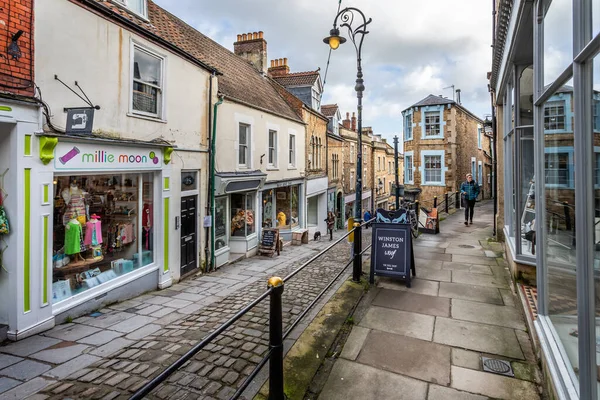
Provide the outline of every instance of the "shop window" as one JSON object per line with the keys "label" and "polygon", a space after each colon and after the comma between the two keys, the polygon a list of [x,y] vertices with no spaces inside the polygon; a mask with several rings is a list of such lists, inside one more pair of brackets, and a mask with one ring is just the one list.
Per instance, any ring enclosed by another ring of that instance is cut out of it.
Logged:
{"label": "shop window", "polygon": [[565,130],[565,101],[553,101],[555,102],[547,103],[544,107],[544,129],[548,131]]}
{"label": "shop window", "polygon": [[521,239],[520,244],[520,248],[516,249],[518,253],[528,256],[532,256],[535,254],[533,246],[533,231],[535,231],[535,220],[536,216],[535,203],[534,152],[533,128],[517,128],[517,134],[519,139],[518,162],[518,169],[515,173],[516,177],[515,187],[519,188],[518,211],[517,218],[519,218],[520,235]]}
{"label": "shop window", "polygon": [[220,197],[215,199],[215,229],[215,251],[228,246],[227,223],[228,219],[227,216],[228,214],[227,197]]}
{"label": "shop window", "polygon": [[[544,170],[545,185],[543,187],[545,202],[545,210],[535,210],[544,213],[543,224],[534,223],[535,229],[544,229],[545,239],[540,245],[546,253],[548,292],[547,309],[558,337],[575,372],[579,369],[578,357],[578,329],[577,282],[575,266],[580,267],[577,263],[576,248],[577,242],[584,243],[584,239],[575,239],[576,215],[576,194],[571,184],[577,179],[573,165],[574,137],[573,133],[563,133],[559,135],[551,134],[544,134],[545,157]],[[554,107],[554,101],[550,101],[543,108]],[[561,93],[553,96],[564,95],[571,96],[572,92],[566,94],[563,89]]]}
{"label": "shop window", "polygon": [[313,227],[317,226],[318,224],[318,196],[314,196],[309,198],[308,197],[307,204],[307,220],[308,226]]}
{"label": "shop window", "polygon": [[117,175],[99,175],[55,176],[53,255],[53,303],[62,301],[154,262],[154,219],[153,174],[119,174]]}
{"label": "shop window", "polygon": [[163,98],[163,70],[164,58],[142,48],[138,44],[133,44],[133,66],[132,70],[133,76],[132,109],[133,113],[145,115],[152,117],[161,118]]}
{"label": "shop window", "polygon": [[276,227],[275,220],[274,211],[275,211],[273,206],[275,203],[273,196],[274,196],[274,192],[271,188],[271,190],[266,190],[262,192],[262,208],[263,212],[262,221],[262,228],[269,228]]}
{"label": "shop window", "polygon": [[231,237],[245,237],[255,233],[254,200],[255,198],[254,194],[235,193],[230,195],[231,207]]}
{"label": "shop window", "polygon": [[[273,199],[275,206],[275,227],[282,229],[289,229],[299,225],[299,185],[274,189],[274,193],[275,197]],[[263,204],[265,201],[265,196],[272,196],[273,190],[263,192]]]}
{"label": "shop window", "polygon": [[544,86],[551,84],[569,65],[572,61],[573,49],[573,0],[553,0],[550,2],[546,2],[549,6],[544,17],[543,32],[544,37],[543,44]]}
{"label": "shop window", "polygon": [[249,152],[250,140],[250,125],[239,123],[238,144],[238,166],[243,167],[250,168],[249,162],[250,156]]}
{"label": "shop window", "polygon": [[425,112],[425,137],[440,136],[440,111],[434,111],[432,112]]}
{"label": "shop window", "polygon": [[277,131],[273,130],[269,130],[268,164],[272,167],[277,167]]}

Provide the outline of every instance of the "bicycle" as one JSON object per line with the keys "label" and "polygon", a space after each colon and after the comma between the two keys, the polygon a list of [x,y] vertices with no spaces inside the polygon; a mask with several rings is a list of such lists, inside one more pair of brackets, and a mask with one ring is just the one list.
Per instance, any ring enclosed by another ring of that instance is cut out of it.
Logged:
{"label": "bicycle", "polygon": [[418,229],[418,221],[415,209],[414,208],[414,204],[407,201],[402,201],[400,205],[400,210],[404,210],[406,215],[406,223],[411,224],[411,233],[414,238],[417,238],[419,234]]}

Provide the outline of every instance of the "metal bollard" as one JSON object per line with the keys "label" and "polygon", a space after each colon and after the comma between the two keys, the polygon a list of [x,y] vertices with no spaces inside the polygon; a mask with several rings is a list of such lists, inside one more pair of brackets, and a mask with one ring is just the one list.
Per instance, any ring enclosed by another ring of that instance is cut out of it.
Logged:
{"label": "metal bollard", "polygon": [[455,207],[456,209],[460,209],[460,193],[458,190],[455,194]]}
{"label": "metal bollard", "polygon": [[359,222],[355,222],[354,227],[355,227],[354,234],[354,241],[353,245],[354,250],[353,269],[353,282],[360,282],[362,271],[362,228],[360,227],[361,223]]}
{"label": "metal bollard", "polygon": [[433,208],[437,208],[438,203],[438,199],[437,196],[434,196],[433,201]]}
{"label": "metal bollard", "polygon": [[418,200],[415,201],[416,214],[417,222],[419,219],[419,215],[420,211],[419,202]]}
{"label": "metal bollard", "polygon": [[447,193],[445,193],[445,200],[444,198],[445,204],[445,213],[448,214],[449,210],[449,194]]}
{"label": "metal bollard", "polygon": [[282,315],[282,295],[284,288],[283,280],[279,277],[271,277],[268,281],[268,287],[272,289],[270,296],[270,302],[269,345],[271,352],[269,363],[269,400],[285,400],[284,391],[283,360],[283,338]]}

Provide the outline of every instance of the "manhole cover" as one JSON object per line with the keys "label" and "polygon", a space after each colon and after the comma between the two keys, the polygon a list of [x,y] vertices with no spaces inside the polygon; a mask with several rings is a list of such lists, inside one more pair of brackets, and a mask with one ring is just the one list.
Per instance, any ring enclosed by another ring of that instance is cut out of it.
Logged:
{"label": "manhole cover", "polygon": [[458,247],[463,248],[475,248],[475,246],[469,245],[458,245]]}
{"label": "manhole cover", "polygon": [[490,358],[482,357],[483,363],[483,367],[484,371],[508,376],[514,377],[514,373],[513,373],[511,365],[507,361],[495,359]]}

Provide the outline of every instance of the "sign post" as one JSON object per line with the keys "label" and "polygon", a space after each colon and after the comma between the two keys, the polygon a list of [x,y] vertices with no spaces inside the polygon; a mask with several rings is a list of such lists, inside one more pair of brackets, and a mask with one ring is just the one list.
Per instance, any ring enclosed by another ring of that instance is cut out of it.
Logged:
{"label": "sign post", "polygon": [[374,279],[375,275],[405,279],[407,288],[411,288],[411,275],[416,276],[411,230],[411,224],[395,223],[374,223],[372,234],[371,267],[370,274],[370,283],[374,285]]}
{"label": "sign post", "polygon": [[273,257],[277,251],[277,255],[280,255],[279,240],[279,230],[272,228],[263,228],[261,238],[259,245],[259,254],[265,254]]}

